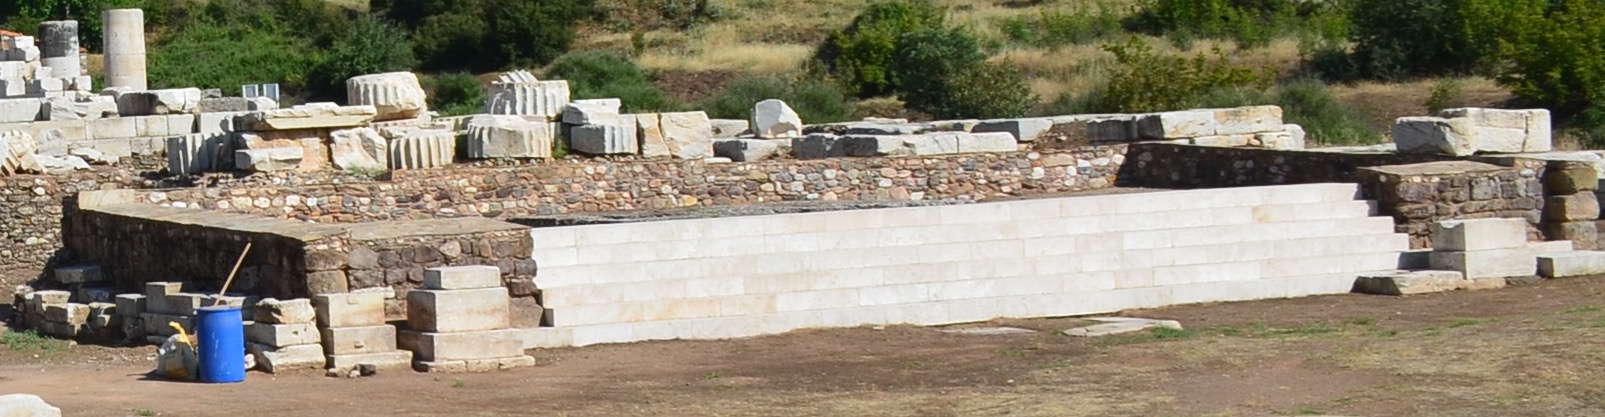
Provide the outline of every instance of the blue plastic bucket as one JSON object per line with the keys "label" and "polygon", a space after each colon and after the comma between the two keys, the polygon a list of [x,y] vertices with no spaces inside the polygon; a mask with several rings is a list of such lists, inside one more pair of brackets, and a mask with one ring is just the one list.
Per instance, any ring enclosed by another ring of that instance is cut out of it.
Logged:
{"label": "blue plastic bucket", "polygon": [[213,383],[226,383],[243,382],[245,378],[243,321],[240,308],[228,306],[204,307],[198,310],[197,319],[199,378],[202,382]]}

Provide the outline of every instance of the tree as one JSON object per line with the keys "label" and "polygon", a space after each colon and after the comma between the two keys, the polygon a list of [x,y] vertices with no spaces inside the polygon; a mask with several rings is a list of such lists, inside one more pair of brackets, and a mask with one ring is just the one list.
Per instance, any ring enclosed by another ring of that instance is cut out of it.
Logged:
{"label": "tree", "polygon": [[930,2],[923,0],[897,0],[871,4],[845,28],[832,34],[817,50],[816,59],[823,63],[828,72],[835,76],[852,92],[861,97],[870,97],[890,93],[898,86],[890,68],[900,34],[926,29],[940,28],[944,26],[944,11]]}
{"label": "tree", "polygon": [[345,98],[345,80],[359,75],[398,71],[408,71],[419,62],[412,55],[412,43],[401,29],[377,18],[364,15],[348,22],[345,31],[335,37],[312,74],[312,98],[324,100],[336,100]]}

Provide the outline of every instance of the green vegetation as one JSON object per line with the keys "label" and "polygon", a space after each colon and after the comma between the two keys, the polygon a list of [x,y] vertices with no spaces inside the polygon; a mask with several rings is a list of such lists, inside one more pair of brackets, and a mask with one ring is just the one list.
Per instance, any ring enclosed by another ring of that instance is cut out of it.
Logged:
{"label": "green vegetation", "polygon": [[66,342],[49,337],[32,330],[25,331],[8,331],[0,335],[0,344],[13,351],[36,351],[51,352],[63,350],[67,346]]}
{"label": "green vegetation", "polygon": [[1252,69],[1232,64],[1218,51],[1213,59],[1202,56],[1191,58],[1159,54],[1146,44],[1133,40],[1125,43],[1105,46],[1105,50],[1114,54],[1117,62],[1108,83],[1098,95],[1098,101],[1092,105],[1100,112],[1119,112],[1130,113],[1177,110],[1196,107],[1211,93],[1219,90],[1263,86],[1269,77]]}
{"label": "green vegetation", "polygon": [[455,116],[473,114],[481,111],[485,108],[486,95],[484,87],[476,77],[467,73],[457,72],[424,77],[421,81],[428,94],[430,109],[439,112],[445,116]]}
{"label": "green vegetation", "polygon": [[832,34],[816,53],[816,58],[824,64],[826,69],[859,97],[871,97],[890,93],[900,86],[899,77],[891,68],[898,46],[898,39],[902,34],[944,27],[944,11],[929,1],[913,0],[872,3],[845,28]]}
{"label": "green vegetation", "polygon": [[370,7],[373,13],[399,23],[404,28],[412,32],[418,56],[427,70],[438,71],[469,70],[479,72],[519,67],[533,67],[550,63],[568,50],[574,39],[576,24],[595,14],[594,2],[590,0],[372,0]]}
{"label": "green vegetation", "polygon": [[1122,21],[1125,12],[1119,7],[1106,2],[1066,10],[1043,10],[1038,16],[1026,16],[1009,18],[1004,21],[1001,29],[1011,41],[1036,46],[1053,47],[1094,42],[1126,33]]}
{"label": "green vegetation", "polygon": [[748,119],[753,105],[761,100],[776,99],[783,100],[796,111],[801,119],[810,123],[830,123],[850,120],[854,107],[843,93],[830,83],[810,79],[796,80],[772,76],[749,76],[732,81],[717,94],[701,102],[697,107],[705,110],[713,118]]}
{"label": "green vegetation", "polygon": [[1128,19],[1127,24],[1133,29],[1147,33],[1166,36],[1178,44],[1186,45],[1199,38],[1229,39],[1248,46],[1263,45],[1280,36],[1295,35],[1325,38],[1340,38],[1348,33],[1348,28],[1341,16],[1343,2],[1283,0],[1145,0],[1137,14]]}
{"label": "green vegetation", "polygon": [[639,66],[628,58],[610,52],[588,51],[566,55],[553,62],[546,72],[547,78],[567,80],[571,90],[571,97],[575,99],[620,98],[623,103],[623,110],[629,112],[658,111],[674,110],[679,106],[660,90]]}

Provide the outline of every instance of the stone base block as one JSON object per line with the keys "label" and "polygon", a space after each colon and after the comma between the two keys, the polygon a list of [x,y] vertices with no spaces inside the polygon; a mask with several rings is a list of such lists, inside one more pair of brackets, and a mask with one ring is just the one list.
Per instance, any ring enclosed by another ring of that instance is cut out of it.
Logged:
{"label": "stone base block", "polygon": [[1578,251],[1574,252],[1541,255],[1537,258],[1539,274],[1544,277],[1551,278],[1570,277],[1605,274],[1605,252],[1595,251]]}
{"label": "stone base block", "polygon": [[521,367],[528,367],[536,365],[533,357],[525,355],[505,358],[452,361],[419,361],[414,364],[414,369],[420,372],[439,373],[475,373],[490,372]]}
{"label": "stone base block", "polygon": [[384,313],[384,294],[376,292],[352,292],[348,293],[320,294],[313,297],[313,303],[319,327],[353,327],[376,326],[385,324]]}
{"label": "stone base block", "polygon": [[425,270],[424,281],[424,288],[434,290],[448,290],[471,289],[494,288],[502,286],[501,271],[498,267],[481,265],[477,266],[439,267]]}
{"label": "stone base block", "polygon": [[1551,222],[1542,224],[1545,233],[1545,237],[1551,240],[1562,240],[1571,241],[1577,249],[1591,250],[1598,249],[1598,229],[1594,221],[1573,221],[1571,222]]}
{"label": "stone base block", "polygon": [[397,342],[396,330],[394,326],[386,325],[376,326],[336,328],[327,328],[321,329],[321,335],[325,352],[331,355],[378,353],[396,350]]}
{"label": "stone base block", "polygon": [[418,361],[444,361],[490,359],[517,356],[523,353],[523,333],[516,329],[496,330],[453,333],[437,333],[403,330],[399,337],[399,344],[403,349],[413,351]]}
{"label": "stone base block", "polygon": [[245,327],[245,334],[248,341],[262,344],[277,348],[296,345],[319,344],[321,340],[320,333],[316,327],[310,323],[292,324],[277,324],[257,322]]}
{"label": "stone base block", "polygon": [[461,290],[412,290],[407,295],[408,326],[416,330],[434,332],[458,332],[488,330],[509,328],[510,322],[510,297],[507,289],[503,287]]}
{"label": "stone base block", "polygon": [[1533,276],[1537,269],[1537,256],[1534,251],[1524,248],[1502,249],[1475,251],[1435,251],[1430,256],[1430,267],[1435,270],[1457,271],[1463,273],[1467,279],[1498,278]]}
{"label": "stone base block", "polygon": [[268,373],[277,373],[294,369],[306,369],[311,370],[322,369],[327,362],[322,346],[317,344],[276,347],[255,343],[250,343],[247,350],[255,357],[258,369]]}
{"label": "stone base block", "polygon": [[1460,251],[1474,251],[1523,247],[1527,240],[1527,225],[1525,219],[1513,218],[1491,218],[1487,219],[1455,220],[1441,221],[1431,226],[1432,246],[1435,250]]}
{"label": "stone base block", "polygon": [[1462,273],[1454,271],[1399,271],[1395,273],[1362,275],[1358,278],[1355,285],[1355,292],[1370,294],[1401,296],[1405,295],[1451,291],[1465,286],[1467,281]]}
{"label": "stone base block", "polygon": [[186,332],[194,333],[194,316],[188,316],[154,313],[143,313],[140,315],[144,328],[144,334],[164,337],[170,336],[176,333],[169,323],[175,322],[184,328]]}
{"label": "stone base block", "polygon": [[327,356],[327,369],[332,369],[338,372],[348,372],[360,365],[372,365],[380,369],[406,368],[411,364],[412,352],[408,351],[391,351],[389,352],[354,354],[332,355]]}

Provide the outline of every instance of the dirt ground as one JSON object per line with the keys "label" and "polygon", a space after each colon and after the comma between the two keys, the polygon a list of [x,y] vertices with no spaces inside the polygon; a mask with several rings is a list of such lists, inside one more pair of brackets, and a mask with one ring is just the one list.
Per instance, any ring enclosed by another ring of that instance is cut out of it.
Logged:
{"label": "dirt ground", "polygon": [[1323,414],[1357,416],[1605,416],[1605,277],[1551,281],[1494,291],[1462,292],[1401,298],[1355,295],[1188,306],[1125,312],[1132,316],[1181,320],[1188,330],[1148,333],[1090,340],[1056,335],[1076,319],[1005,320],[993,323],[1042,330],[1035,335],[973,336],[907,326],[802,331],[775,336],[723,341],[676,341],[532,351],[540,366],[492,374],[446,375],[391,371],[360,379],[252,373],[244,384],[210,385],[146,380],[154,348],[56,347],[0,347],[0,393],[35,393],[75,416],[238,416],[243,411],[270,411],[276,416],[491,416],[495,415],[814,416],[1274,416]]}

